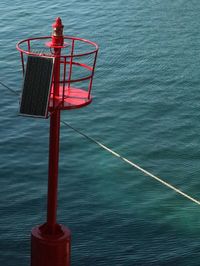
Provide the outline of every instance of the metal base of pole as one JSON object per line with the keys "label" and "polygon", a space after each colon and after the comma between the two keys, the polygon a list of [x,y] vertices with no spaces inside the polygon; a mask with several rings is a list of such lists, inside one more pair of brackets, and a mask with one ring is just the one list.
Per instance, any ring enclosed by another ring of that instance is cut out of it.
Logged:
{"label": "metal base of pole", "polygon": [[69,229],[62,225],[57,225],[57,230],[56,234],[52,235],[47,232],[46,228],[46,224],[45,224],[41,226],[37,226],[32,229],[31,236],[31,266],[70,266],[70,261],[71,239],[71,234],[69,230]]}

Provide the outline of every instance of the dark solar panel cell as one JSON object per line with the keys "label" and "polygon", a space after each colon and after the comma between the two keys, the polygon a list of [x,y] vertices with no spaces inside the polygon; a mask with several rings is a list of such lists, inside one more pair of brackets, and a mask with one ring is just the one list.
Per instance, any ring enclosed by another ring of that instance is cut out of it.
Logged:
{"label": "dark solar panel cell", "polygon": [[28,56],[24,81],[22,94],[20,106],[20,114],[25,115],[32,116],[45,117],[47,116],[48,106],[49,95],[51,87],[51,83],[53,67],[53,58],[40,57],[34,56]]}

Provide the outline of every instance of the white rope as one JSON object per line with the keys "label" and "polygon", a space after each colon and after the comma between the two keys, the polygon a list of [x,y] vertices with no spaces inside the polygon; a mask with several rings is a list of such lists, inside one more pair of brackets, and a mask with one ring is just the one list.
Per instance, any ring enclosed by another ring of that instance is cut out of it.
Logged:
{"label": "white rope", "polygon": [[[144,169],[138,165],[134,163],[117,153],[100,142],[89,136],[79,130],[78,130],[67,123],[63,121],[61,121],[62,123],[86,138],[95,143],[112,154],[113,155],[119,158],[130,165],[147,175],[153,178],[164,185],[173,190],[184,197],[197,204],[200,205],[200,201],[197,200],[191,196],[183,192],[179,189],[170,184],[162,179],[156,176]],[[18,92],[15,91],[10,88],[2,82],[0,80],[0,84],[9,90],[13,93],[17,94]]]}
{"label": "white rope", "polygon": [[138,165],[127,159],[106,146],[100,142],[89,136],[77,129],[73,127],[67,123],[63,121],[61,121],[63,124],[69,127],[78,133],[91,141],[95,143],[101,147],[105,150],[106,150],[113,155],[119,158],[130,165],[147,175],[153,178],[164,185],[173,190],[184,197],[197,204],[200,205],[200,201],[199,201],[175,187],[167,182],[144,169]]}
{"label": "white rope", "polygon": [[0,80],[0,85],[1,85],[13,93],[17,95],[20,93],[12,89],[6,85],[2,82]]}

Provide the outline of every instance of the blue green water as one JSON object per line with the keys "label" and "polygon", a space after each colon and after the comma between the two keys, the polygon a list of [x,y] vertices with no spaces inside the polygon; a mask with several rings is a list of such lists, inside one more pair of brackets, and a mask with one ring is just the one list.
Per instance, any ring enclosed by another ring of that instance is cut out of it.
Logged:
{"label": "blue green water", "polygon": [[[198,199],[200,195],[200,121],[200,76],[200,16],[200,0],[170,0],[156,0],[74,1],[57,0],[54,5],[49,1],[1,1],[0,54],[0,80],[13,89],[20,90],[22,82],[20,59],[15,47],[17,41],[29,37],[50,35],[52,23],[58,15],[62,18],[66,35],[78,36],[98,42],[100,49],[93,89],[94,102],[87,107],[78,110],[62,112],[62,119],[112,148],[119,153]],[[59,222],[68,226],[72,232],[72,266],[162,266],[166,265],[195,266],[200,265],[200,207],[196,205],[112,156],[65,126],[61,127],[61,140],[58,215]],[[48,140],[49,120],[25,118],[17,116],[19,99],[1,86],[0,91],[0,266],[29,266],[30,240],[30,231],[32,227],[45,221],[48,159]]]}

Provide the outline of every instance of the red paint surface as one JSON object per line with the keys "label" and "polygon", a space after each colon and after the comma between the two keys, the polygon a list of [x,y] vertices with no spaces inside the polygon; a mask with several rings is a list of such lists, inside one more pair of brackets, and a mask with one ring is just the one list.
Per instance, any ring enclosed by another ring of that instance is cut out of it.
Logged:
{"label": "red paint surface", "polygon": [[54,234],[53,236],[46,234],[45,236],[44,232],[44,228],[42,228],[38,226],[33,228],[31,234],[31,266],[66,266],[70,265],[70,259],[71,239],[71,235],[69,230],[65,227],[61,225],[60,228],[61,233],[56,236]]}
{"label": "red paint surface", "polygon": [[[31,266],[70,266],[70,257],[71,235],[70,231],[66,228],[61,225],[57,224],[57,197],[58,179],[59,157],[59,150],[60,128],[60,110],[56,109],[52,112],[50,119],[49,153],[49,161],[48,184],[47,211],[47,220],[44,225],[33,228],[31,238]],[[55,60],[53,76],[53,97],[59,97],[60,66],[60,60],[61,48],[54,48],[54,52],[56,56]],[[60,40],[63,39],[61,35],[59,38],[53,38],[56,36],[52,36],[52,42],[56,47],[56,41],[60,46]],[[53,27],[62,27],[61,20],[56,19],[56,24],[53,24]],[[60,32],[60,29],[57,30]]]}
{"label": "red paint surface", "polygon": [[[20,53],[23,73],[25,72],[26,56],[29,55],[54,58],[54,67],[51,91],[49,99],[50,126],[49,147],[49,160],[48,183],[47,212],[47,220],[43,225],[33,228],[31,236],[31,266],[70,266],[70,258],[71,236],[69,229],[57,223],[57,199],[58,181],[59,159],[60,120],[60,110],[73,109],[83,107],[91,103],[92,99],[91,94],[92,85],[98,50],[98,44],[85,39],[63,35],[63,27],[61,19],[57,18],[55,22],[52,26],[53,29],[51,38],[50,36],[31,38],[21,41],[17,45],[17,49]],[[80,78],[74,78],[74,68],[79,68],[80,72],[85,73]],[[35,52],[34,47],[38,43],[41,48],[41,44],[45,45],[43,50]],[[84,50],[76,49],[80,44],[83,48],[85,44],[88,49]],[[89,63],[85,63],[88,56],[94,57]],[[64,48],[68,49],[67,55],[63,55]],[[48,51],[45,51],[46,47],[48,47]]]}
{"label": "red paint surface", "polygon": [[49,109],[52,110],[53,110],[54,105],[58,107],[57,108],[62,110],[65,109],[73,109],[80,108],[87,105],[91,103],[92,99],[93,98],[88,99],[88,92],[82,89],[72,88],[74,87],[66,88],[65,87],[64,98],[63,97],[63,88],[64,87],[60,86],[59,91],[59,95],[54,97],[52,94],[50,100],[49,105]]}
{"label": "red paint surface", "polygon": [[[80,38],[67,36],[62,36],[63,40],[67,42],[62,45],[55,45],[55,37],[53,43],[52,41],[53,35],[51,38],[47,36],[44,37],[30,38],[19,42],[17,45],[17,49],[20,51],[22,64],[23,73],[24,73],[25,57],[27,55],[32,55],[46,57],[55,57],[55,70],[58,60],[60,65],[61,73],[59,79],[55,82],[60,84],[55,86],[59,87],[59,93],[55,93],[54,89],[55,85],[54,75],[49,103],[49,112],[53,112],[57,108],[61,110],[72,109],[83,107],[91,103],[92,99],[91,92],[97,56],[98,50],[97,44],[88,40]],[[51,53],[49,49],[47,53],[43,51],[40,53],[34,50],[34,45],[44,42],[46,46],[51,48]],[[81,53],[81,50],[76,48],[80,46],[85,48]],[[76,69],[81,74],[76,77]],[[86,59],[91,56],[92,59],[88,61]],[[67,46],[67,50],[64,49]],[[65,52],[67,51],[67,54],[63,53]]]}

